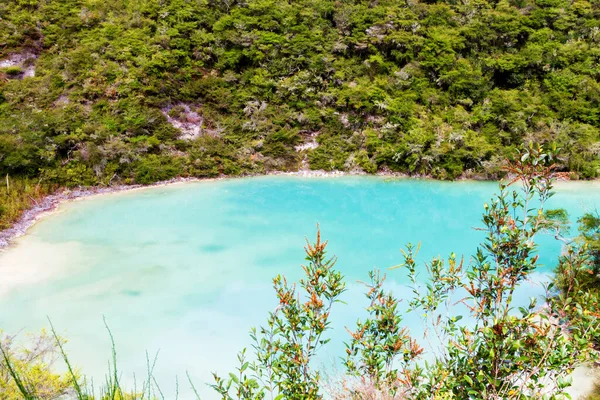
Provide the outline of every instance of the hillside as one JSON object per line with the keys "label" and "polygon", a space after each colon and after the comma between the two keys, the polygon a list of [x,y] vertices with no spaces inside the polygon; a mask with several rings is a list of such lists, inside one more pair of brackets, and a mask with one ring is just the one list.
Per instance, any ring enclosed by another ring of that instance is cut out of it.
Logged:
{"label": "hillside", "polygon": [[445,179],[477,175],[496,177],[502,160],[523,142],[556,141],[564,153],[560,167],[580,178],[593,178],[600,174],[600,2],[580,0],[453,1],[211,0],[6,0],[0,4],[0,174],[61,186],[148,183],[180,175],[199,177],[242,174],[306,168],[332,170],[390,170]]}

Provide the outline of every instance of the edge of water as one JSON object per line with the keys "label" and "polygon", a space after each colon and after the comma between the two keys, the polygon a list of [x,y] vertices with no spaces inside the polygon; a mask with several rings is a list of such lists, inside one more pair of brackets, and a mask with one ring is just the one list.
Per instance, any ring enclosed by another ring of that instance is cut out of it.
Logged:
{"label": "edge of water", "polygon": [[[380,171],[374,174],[369,174],[362,171],[348,171],[301,170],[292,172],[274,171],[263,174],[258,174],[238,176],[221,176],[212,178],[178,177],[168,180],[145,185],[139,184],[102,187],[90,187],[71,189],[61,189],[57,192],[47,196],[30,208],[24,211],[21,217],[10,227],[0,231],[0,252],[12,245],[16,239],[27,234],[28,230],[38,221],[55,212],[61,204],[96,196],[128,191],[145,189],[187,183],[206,182],[230,179],[239,179],[263,176],[291,176],[311,178],[328,178],[354,176],[362,176],[385,177],[403,179],[416,179],[437,180],[430,176],[424,175],[409,175],[402,173],[387,171]],[[455,181],[494,181],[476,176],[468,178],[469,177],[460,177]],[[556,181],[561,182],[570,181],[564,175],[559,175]],[[600,184],[600,180],[590,182],[596,182]]]}

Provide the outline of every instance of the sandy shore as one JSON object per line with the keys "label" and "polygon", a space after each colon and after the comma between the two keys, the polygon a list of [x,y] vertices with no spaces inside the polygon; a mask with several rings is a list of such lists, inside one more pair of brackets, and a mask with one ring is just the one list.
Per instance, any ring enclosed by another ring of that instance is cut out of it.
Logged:
{"label": "sandy shore", "polygon": [[14,239],[25,234],[28,229],[44,216],[49,214],[57,208],[62,203],[92,196],[100,195],[133,190],[167,185],[186,182],[199,181],[199,179],[194,179],[179,178],[150,185],[123,185],[107,187],[78,188],[74,189],[63,189],[38,201],[34,206],[26,210],[18,221],[10,228],[0,231],[0,249],[8,246]]}

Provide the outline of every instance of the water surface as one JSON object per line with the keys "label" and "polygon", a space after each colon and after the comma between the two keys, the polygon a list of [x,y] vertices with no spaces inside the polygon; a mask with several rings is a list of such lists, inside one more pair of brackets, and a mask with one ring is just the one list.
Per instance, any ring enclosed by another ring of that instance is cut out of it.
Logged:
{"label": "water surface", "polygon": [[[48,315],[61,334],[69,339],[68,347],[73,362],[96,380],[102,379],[110,353],[109,340],[103,324],[104,315],[115,337],[122,376],[128,380],[134,372],[140,377],[145,375],[146,353],[159,353],[156,375],[165,391],[172,391],[178,375],[182,394],[186,391],[185,370],[196,380],[205,399],[215,398],[201,382],[210,382],[210,371],[227,372],[235,363],[236,351],[249,344],[248,329],[261,323],[275,304],[269,280],[279,272],[294,280],[300,277],[305,236],[314,237],[317,222],[329,243],[330,254],[339,256],[338,266],[349,282],[350,290],[344,295],[348,305],[335,308],[337,332],[329,348],[324,351],[321,362],[333,364],[347,338],[343,326],[352,324],[364,306],[359,280],[365,280],[371,268],[386,269],[401,262],[400,250],[407,242],[421,242],[420,261],[439,255],[446,257],[452,252],[471,256],[482,234],[471,227],[480,226],[482,206],[498,188],[496,183],[401,180],[367,177],[319,178],[263,177],[183,184],[95,197],[63,205],[58,212],[36,224],[15,246],[0,255],[0,328],[10,333],[34,331],[47,326]],[[600,204],[600,185],[593,183],[562,183],[550,205],[566,208],[573,219]],[[561,245],[548,236],[539,238],[542,266],[535,279],[542,281],[553,267]],[[407,296],[403,271],[388,271],[388,285],[402,297]],[[541,291],[532,281],[520,292],[523,298]]]}

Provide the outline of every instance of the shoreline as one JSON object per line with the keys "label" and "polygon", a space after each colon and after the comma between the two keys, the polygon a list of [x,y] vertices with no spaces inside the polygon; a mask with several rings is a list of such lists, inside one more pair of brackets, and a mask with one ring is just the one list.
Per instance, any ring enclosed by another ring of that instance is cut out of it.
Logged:
{"label": "shoreline", "polygon": [[[27,234],[28,230],[40,220],[56,211],[60,205],[66,203],[95,196],[172,185],[176,184],[248,178],[266,176],[290,176],[312,178],[329,178],[353,176],[387,177],[387,178],[437,180],[427,175],[410,175],[403,173],[383,170],[372,174],[361,171],[329,171],[304,169],[290,172],[276,171],[260,174],[253,174],[238,176],[221,176],[209,178],[185,177],[179,177],[146,185],[142,184],[108,186],[80,187],[71,189],[63,188],[57,192],[47,196],[23,212],[20,218],[10,227],[0,231],[0,252],[10,247],[16,239]],[[495,179],[485,179],[479,175],[467,176],[463,175],[452,182],[459,182],[472,181],[479,182],[486,181],[491,182]],[[558,182],[571,181],[559,174],[556,178]]]}
{"label": "shoreline", "polygon": [[30,208],[24,211],[21,217],[10,228],[0,231],[0,251],[4,250],[12,245],[15,239],[25,235],[33,225],[46,216],[50,215],[57,210],[60,205],[73,201],[97,196],[156,187],[174,185],[172,184],[225,179],[226,178],[208,178],[204,179],[194,178],[175,178],[167,181],[163,181],[148,185],[135,184],[133,185],[121,185],[106,187],[97,187],[66,189],[61,189],[57,192],[45,197]]}
{"label": "shoreline", "polygon": [[[277,171],[264,174],[236,176],[222,176],[210,178],[180,177],[145,185],[141,184],[72,188],[74,189],[63,188],[56,192],[45,197],[34,205],[23,212],[20,218],[10,227],[0,231],[0,252],[10,247],[16,239],[27,234],[28,230],[40,220],[56,211],[61,204],[96,196],[172,185],[185,183],[204,182],[231,179],[236,179],[265,176],[292,176],[318,178],[327,178],[349,176],[381,176],[397,178],[410,178],[406,174],[386,172],[371,174],[353,172],[312,170],[300,170],[302,171],[287,172]],[[419,176],[413,178],[428,178]]]}

